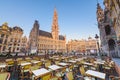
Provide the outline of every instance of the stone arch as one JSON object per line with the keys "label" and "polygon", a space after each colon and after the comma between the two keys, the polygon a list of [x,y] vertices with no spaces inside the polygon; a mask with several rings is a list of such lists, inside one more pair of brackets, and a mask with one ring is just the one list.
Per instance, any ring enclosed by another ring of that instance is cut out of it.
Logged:
{"label": "stone arch", "polygon": [[105,27],[105,31],[106,35],[110,35],[111,33],[111,29],[109,25],[106,25]]}
{"label": "stone arch", "polygon": [[115,46],[116,48],[115,40],[113,39],[109,39],[108,42],[109,50],[110,56],[114,57],[115,55]]}

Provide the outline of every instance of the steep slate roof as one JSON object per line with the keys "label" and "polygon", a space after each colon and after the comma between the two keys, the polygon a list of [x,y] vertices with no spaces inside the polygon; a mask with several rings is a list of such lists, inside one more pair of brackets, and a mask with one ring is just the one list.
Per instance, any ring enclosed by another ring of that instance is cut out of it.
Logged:
{"label": "steep slate roof", "polygon": [[16,26],[12,28],[14,29],[12,30],[18,30],[23,31],[22,28]]}
{"label": "steep slate roof", "polygon": [[64,36],[60,35],[59,36],[59,40],[65,40]]}
{"label": "steep slate roof", "polygon": [[[42,31],[44,30],[39,30],[39,36],[45,36],[43,37],[53,38],[51,33],[50,32]],[[60,35],[59,36],[59,40],[65,40],[64,36]]]}
{"label": "steep slate roof", "polygon": [[39,35],[42,36],[43,36],[47,37],[52,38],[52,34],[48,32],[41,30],[39,30]]}

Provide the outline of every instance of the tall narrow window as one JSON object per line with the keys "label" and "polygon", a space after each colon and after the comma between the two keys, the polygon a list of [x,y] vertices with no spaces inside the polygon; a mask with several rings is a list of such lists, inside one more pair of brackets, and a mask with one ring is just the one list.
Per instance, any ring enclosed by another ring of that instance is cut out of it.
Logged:
{"label": "tall narrow window", "polygon": [[4,34],[1,34],[2,39],[4,36]]}
{"label": "tall narrow window", "polygon": [[0,44],[2,44],[3,40],[4,39],[0,39]]}
{"label": "tall narrow window", "polygon": [[105,31],[106,35],[110,35],[111,31],[111,29],[109,25],[105,26]]}

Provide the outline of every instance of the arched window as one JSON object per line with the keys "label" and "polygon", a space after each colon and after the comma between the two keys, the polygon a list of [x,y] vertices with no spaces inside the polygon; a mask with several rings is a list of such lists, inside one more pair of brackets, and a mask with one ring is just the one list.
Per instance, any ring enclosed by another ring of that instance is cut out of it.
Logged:
{"label": "arched window", "polygon": [[106,35],[110,35],[111,31],[111,29],[109,25],[105,26],[105,31]]}
{"label": "arched window", "polygon": [[115,41],[112,39],[111,38],[108,42],[109,48],[110,50],[114,50],[115,48]]}
{"label": "arched window", "polygon": [[0,39],[0,44],[2,44],[3,40],[4,39]]}

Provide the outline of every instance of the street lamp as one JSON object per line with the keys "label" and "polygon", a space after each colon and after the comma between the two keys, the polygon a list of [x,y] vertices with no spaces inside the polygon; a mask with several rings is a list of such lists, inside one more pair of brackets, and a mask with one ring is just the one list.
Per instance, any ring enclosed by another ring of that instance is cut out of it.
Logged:
{"label": "street lamp", "polygon": [[99,39],[99,37],[96,33],[95,37],[97,42],[98,50],[98,58],[99,56],[101,60],[100,50],[99,43],[98,37]]}

